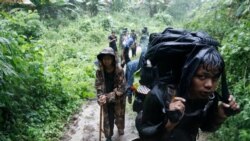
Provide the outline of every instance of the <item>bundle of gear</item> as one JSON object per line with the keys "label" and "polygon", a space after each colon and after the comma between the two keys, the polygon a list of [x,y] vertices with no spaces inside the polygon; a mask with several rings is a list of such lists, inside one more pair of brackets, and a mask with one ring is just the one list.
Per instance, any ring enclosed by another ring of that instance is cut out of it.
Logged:
{"label": "bundle of gear", "polygon": [[[176,95],[180,97],[187,98],[187,91],[189,86],[187,82],[191,82],[191,77],[196,72],[191,72],[196,69],[200,63],[202,56],[208,52],[212,50],[218,50],[220,43],[204,32],[191,32],[186,30],[167,28],[161,33],[151,33],[149,40],[148,49],[143,60],[141,67],[141,76],[140,83],[146,86],[156,93],[164,108],[165,104],[164,103],[165,99],[170,99],[168,98],[172,96],[163,96],[166,90],[165,87],[166,84],[172,86],[177,90]],[[228,103],[229,94],[226,81],[225,70],[222,70],[221,85],[222,94],[220,99],[226,103]],[[206,107],[200,110],[193,113],[188,113],[186,114],[192,116],[204,111]],[[178,120],[178,113],[175,113],[172,120]],[[229,115],[236,114],[231,111],[227,111],[227,114]],[[209,106],[209,103],[206,104]]]}

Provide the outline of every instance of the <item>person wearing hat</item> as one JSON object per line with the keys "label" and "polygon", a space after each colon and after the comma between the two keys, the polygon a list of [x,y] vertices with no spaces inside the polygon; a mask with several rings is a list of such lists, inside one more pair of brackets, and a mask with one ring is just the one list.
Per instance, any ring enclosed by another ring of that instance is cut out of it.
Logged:
{"label": "person wearing hat", "polygon": [[117,65],[115,53],[113,49],[109,47],[107,47],[102,50],[97,56],[97,58],[99,62],[99,67],[96,73],[95,86],[97,94],[98,102],[99,105],[102,106],[104,118],[103,122],[104,128],[104,133],[107,140],[107,141],[111,141],[111,139],[113,135],[114,123],[117,126],[119,135],[123,135],[124,134],[125,114],[125,106],[126,98],[124,93],[125,89],[125,83],[124,72],[122,68]]}
{"label": "person wearing hat", "polygon": [[[156,82],[144,101],[143,108],[143,112],[137,116],[136,125],[141,140],[146,141],[196,141],[199,130],[210,132],[217,130],[224,121],[230,116],[239,112],[240,108],[234,97],[227,91],[224,72],[225,66],[223,59],[216,47],[215,41],[210,37],[199,33],[188,33],[187,31],[175,30],[171,28],[167,28],[163,33],[153,35],[148,51],[145,56],[145,60],[151,62],[153,68],[158,68],[157,75],[157,82]],[[216,90],[220,77],[221,78],[222,92],[221,96]]]}

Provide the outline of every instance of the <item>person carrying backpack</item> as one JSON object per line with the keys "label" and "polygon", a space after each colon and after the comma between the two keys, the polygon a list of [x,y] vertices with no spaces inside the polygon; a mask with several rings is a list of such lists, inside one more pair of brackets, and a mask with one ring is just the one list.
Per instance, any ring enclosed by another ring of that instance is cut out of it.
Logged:
{"label": "person carrying backpack", "polygon": [[97,56],[97,58],[99,62],[99,68],[96,72],[95,86],[97,94],[98,102],[98,103],[101,107],[102,110],[103,108],[104,118],[104,133],[107,140],[105,141],[111,141],[112,135],[113,137],[113,133],[114,123],[117,126],[119,135],[123,135],[124,134],[125,120],[125,108],[126,98],[124,93],[125,89],[125,82],[124,73],[123,69],[118,66],[115,57],[115,53],[113,49],[109,47],[107,47],[102,50]]}
{"label": "person carrying backpack", "polygon": [[[143,111],[137,116],[136,125],[141,140],[146,141],[196,141],[199,129],[210,132],[217,130],[224,121],[231,115],[238,113],[240,109],[238,104],[233,96],[228,93],[225,74],[225,65],[222,57],[217,49],[218,44],[219,43],[206,34],[201,32],[190,32],[183,30],[179,30],[168,28],[159,34],[151,34],[149,47],[144,59],[151,63],[153,69],[157,70],[154,74],[156,77],[153,87],[144,100]],[[221,77],[222,95],[219,94],[216,89]]]}

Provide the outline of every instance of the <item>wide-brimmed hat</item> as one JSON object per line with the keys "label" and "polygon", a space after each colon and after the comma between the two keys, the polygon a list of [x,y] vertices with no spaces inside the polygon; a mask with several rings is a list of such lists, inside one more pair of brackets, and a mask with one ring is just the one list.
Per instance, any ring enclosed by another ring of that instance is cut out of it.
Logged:
{"label": "wide-brimmed hat", "polygon": [[106,55],[110,55],[114,57],[115,57],[115,53],[113,49],[111,47],[107,47],[105,48],[97,55],[97,59],[100,60],[102,60],[103,56]]}

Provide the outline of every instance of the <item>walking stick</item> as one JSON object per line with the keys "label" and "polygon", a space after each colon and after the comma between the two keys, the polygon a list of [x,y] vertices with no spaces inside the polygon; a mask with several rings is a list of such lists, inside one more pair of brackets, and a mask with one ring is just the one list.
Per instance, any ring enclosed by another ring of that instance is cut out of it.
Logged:
{"label": "walking stick", "polygon": [[100,118],[99,131],[99,141],[101,141],[101,137],[102,127],[102,117],[103,111],[102,113],[103,109],[103,105],[100,105]]}

